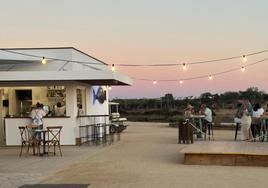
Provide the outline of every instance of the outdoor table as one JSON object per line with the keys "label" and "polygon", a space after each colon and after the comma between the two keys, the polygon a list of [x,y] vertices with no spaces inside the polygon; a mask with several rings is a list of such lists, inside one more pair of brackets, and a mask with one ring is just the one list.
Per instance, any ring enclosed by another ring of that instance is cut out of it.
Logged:
{"label": "outdoor table", "polygon": [[45,145],[46,147],[46,136],[47,130],[43,129],[34,129],[36,130],[32,130],[34,131],[32,132],[41,133],[41,141],[43,144],[43,151],[42,155],[46,154],[47,153],[46,150]]}
{"label": "outdoor table", "polygon": [[[195,121],[196,119],[199,123],[199,127],[201,131],[203,130],[202,119],[206,118],[205,117],[205,115],[193,115],[191,116],[190,117],[190,118],[196,127],[198,127],[196,125],[196,121]],[[198,132],[200,132],[201,136],[202,139],[202,134],[199,130]]]}

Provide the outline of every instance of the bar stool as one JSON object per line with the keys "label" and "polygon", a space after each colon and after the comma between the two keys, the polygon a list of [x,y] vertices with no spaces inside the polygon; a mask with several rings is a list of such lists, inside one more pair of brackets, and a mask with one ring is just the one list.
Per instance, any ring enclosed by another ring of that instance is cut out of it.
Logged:
{"label": "bar stool", "polygon": [[102,143],[106,143],[106,125],[104,124],[98,123],[100,124],[95,124],[94,127],[94,135],[93,133],[95,144],[98,145],[101,143],[104,144]]}
{"label": "bar stool", "polygon": [[[211,136],[213,141],[214,140],[213,129],[213,122],[209,122],[211,123],[207,123],[206,126],[206,132],[207,134],[207,129],[208,131],[209,141]],[[206,139],[206,135],[205,136],[205,141]]]}

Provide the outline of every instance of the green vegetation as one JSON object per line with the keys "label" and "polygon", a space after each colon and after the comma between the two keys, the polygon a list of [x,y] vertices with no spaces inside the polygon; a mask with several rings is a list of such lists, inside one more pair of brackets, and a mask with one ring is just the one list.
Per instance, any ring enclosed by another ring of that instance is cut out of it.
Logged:
{"label": "green vegetation", "polygon": [[[161,98],[155,99],[115,99],[112,101],[120,103],[119,110],[120,114],[126,117],[131,121],[139,121],[162,122],[177,122],[182,120],[183,116],[184,110],[189,103],[197,108],[201,103],[205,103],[211,107],[217,113],[221,109],[228,109],[230,110],[235,109],[238,100],[246,98],[246,99],[250,99],[252,103],[259,103],[264,104],[268,99],[268,94],[262,91],[260,91],[255,87],[250,87],[245,91],[233,92],[229,91],[222,94],[212,94],[208,92],[202,94],[198,97],[191,96],[183,98],[174,98],[172,94],[167,94]],[[228,120],[232,119],[232,117],[227,117]],[[222,113],[221,116],[225,116]]]}

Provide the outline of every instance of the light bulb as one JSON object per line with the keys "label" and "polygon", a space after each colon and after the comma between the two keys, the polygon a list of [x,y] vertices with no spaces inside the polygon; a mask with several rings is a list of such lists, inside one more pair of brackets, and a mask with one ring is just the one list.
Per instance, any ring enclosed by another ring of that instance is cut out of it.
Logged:
{"label": "light bulb", "polygon": [[114,72],[116,70],[114,64],[112,64],[111,70]]}
{"label": "light bulb", "polygon": [[211,74],[209,77],[209,80],[212,80],[213,78]]}
{"label": "light bulb", "polygon": [[245,67],[241,67],[241,71],[244,72],[246,70]]}
{"label": "light bulb", "polygon": [[183,63],[182,68],[184,71],[187,69],[186,65],[187,64]]}
{"label": "light bulb", "polygon": [[156,85],[157,83],[157,81],[153,81],[153,84]]}
{"label": "light bulb", "polygon": [[47,62],[46,58],[44,57],[43,57],[41,62],[43,63],[41,64],[46,64]]}
{"label": "light bulb", "polygon": [[183,84],[183,81],[181,80],[180,79],[179,84]]}
{"label": "light bulb", "polygon": [[243,57],[243,62],[247,62],[247,58],[246,55],[241,56]]}

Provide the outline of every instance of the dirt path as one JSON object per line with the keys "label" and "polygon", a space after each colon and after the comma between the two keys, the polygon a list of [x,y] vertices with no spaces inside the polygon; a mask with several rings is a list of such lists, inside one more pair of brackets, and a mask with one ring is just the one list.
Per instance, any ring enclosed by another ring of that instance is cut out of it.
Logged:
{"label": "dirt path", "polygon": [[[228,188],[233,187],[267,187],[266,179],[268,178],[268,168],[254,167],[233,167],[211,166],[190,166],[182,165],[183,157],[180,151],[185,145],[176,144],[177,138],[177,133],[175,129],[166,127],[165,124],[145,123],[131,123],[126,132],[122,136],[120,142],[99,152],[78,164],[72,165],[49,178],[41,183],[81,183],[90,184],[90,187],[99,188],[130,188],[151,187],[155,188],[159,187],[163,188],[178,187],[200,188],[201,187],[224,187]],[[215,136],[223,137],[227,133],[215,131]]]}

